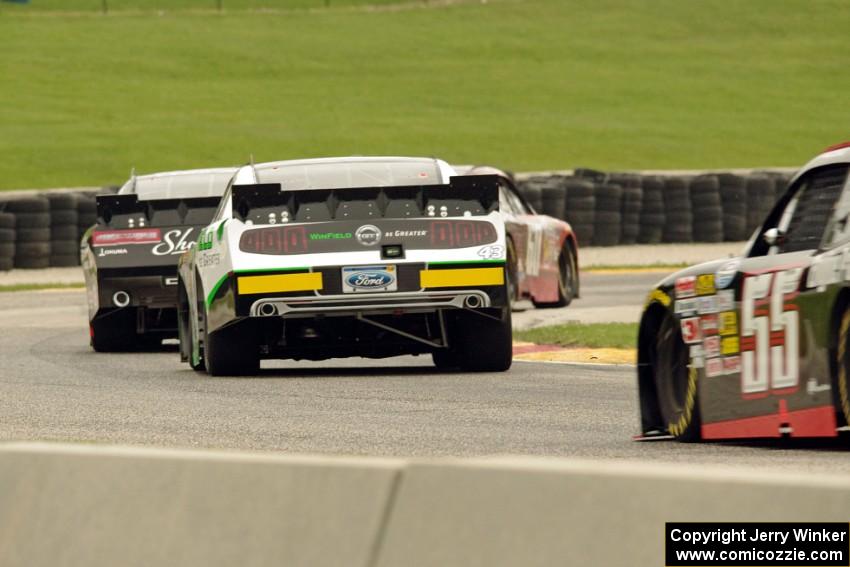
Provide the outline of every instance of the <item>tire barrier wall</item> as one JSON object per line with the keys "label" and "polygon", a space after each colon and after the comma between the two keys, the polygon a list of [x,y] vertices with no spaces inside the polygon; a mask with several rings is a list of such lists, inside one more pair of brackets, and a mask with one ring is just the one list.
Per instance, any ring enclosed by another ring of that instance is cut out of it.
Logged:
{"label": "tire barrier wall", "polygon": [[34,269],[76,266],[80,264],[80,240],[84,232],[96,222],[96,208],[95,195],[115,191],[110,187],[99,191],[73,191],[21,192],[0,195],[0,271],[15,269]]}
{"label": "tire barrier wall", "polygon": [[[526,176],[518,181],[518,190],[536,211],[565,220],[571,224],[582,245],[599,246],[669,243],[742,241],[747,239],[786,188],[793,174],[786,171],[754,171],[747,173],[711,172],[692,175],[677,175],[606,172],[579,167],[570,175],[558,173]],[[69,191],[23,192],[0,196],[0,269],[62,267],[79,265],[79,242],[82,235],[96,220],[95,194],[114,193],[118,187],[110,186],[97,191]]]}
{"label": "tire barrier wall", "polygon": [[97,445],[0,444],[0,561],[5,567],[178,565],[185,567],[284,565],[296,566],[408,567],[599,565],[664,565],[665,522],[846,522],[850,501],[850,477],[699,465],[531,458],[461,459],[429,461],[349,457],[339,458],[95,446]]}
{"label": "tire barrier wall", "polygon": [[689,175],[672,175],[606,172],[579,167],[570,174],[534,174],[518,180],[518,189],[527,201],[538,211],[569,222],[583,245],[608,246],[641,243],[734,242],[746,240],[759,225],[786,188],[793,174],[786,171],[754,171],[746,173],[711,172]]}

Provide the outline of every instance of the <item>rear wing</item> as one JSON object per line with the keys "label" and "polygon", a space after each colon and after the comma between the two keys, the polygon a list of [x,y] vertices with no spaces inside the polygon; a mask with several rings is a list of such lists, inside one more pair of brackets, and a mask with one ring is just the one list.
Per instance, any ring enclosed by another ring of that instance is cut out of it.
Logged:
{"label": "rear wing", "polygon": [[197,226],[210,224],[220,201],[220,197],[205,197],[174,199],[140,200],[136,194],[102,195],[96,197],[98,224],[115,229],[150,227],[182,226],[189,225]]}
{"label": "rear wing", "polygon": [[455,176],[445,185],[404,186],[327,189],[284,190],[280,184],[233,185],[232,190],[232,208],[234,217],[245,222],[260,224],[362,220],[389,218],[417,218],[482,216],[498,210],[500,177],[495,175]]}

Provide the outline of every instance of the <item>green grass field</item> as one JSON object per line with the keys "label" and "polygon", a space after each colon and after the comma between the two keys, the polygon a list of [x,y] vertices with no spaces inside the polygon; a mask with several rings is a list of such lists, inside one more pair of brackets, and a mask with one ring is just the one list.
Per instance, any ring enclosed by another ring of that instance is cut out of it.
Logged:
{"label": "green grass field", "polygon": [[637,335],[638,325],[634,323],[594,323],[590,324],[578,323],[568,323],[525,330],[515,330],[513,334],[514,340],[528,341],[539,344],[547,344],[571,347],[611,348],[634,349],[637,345]]}
{"label": "green grass field", "polygon": [[[850,107],[846,103],[850,77],[845,68],[850,45],[850,13],[840,1],[750,0],[746,1],[505,0],[453,3],[420,1],[379,9],[351,6],[332,0],[330,9],[290,9],[310,2],[225,0],[228,11],[121,12],[117,0],[109,16],[80,10],[100,0],[32,0],[31,6],[0,5],[0,188],[120,184],[133,166],[140,172],[247,162],[252,153],[256,161],[340,154],[435,154],[457,163],[484,162],[519,171],[578,166],[609,168],[679,168],[799,165],[828,144],[850,138]],[[140,8],[163,4],[166,0],[123,0],[123,5]],[[272,14],[235,9],[259,4],[282,6]],[[174,0],[170,6],[211,5],[214,0]]]}

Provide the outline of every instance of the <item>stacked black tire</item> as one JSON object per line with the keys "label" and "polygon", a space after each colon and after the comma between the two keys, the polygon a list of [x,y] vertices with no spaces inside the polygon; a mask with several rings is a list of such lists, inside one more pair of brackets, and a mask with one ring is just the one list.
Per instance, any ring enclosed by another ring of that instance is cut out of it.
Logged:
{"label": "stacked black tire", "polygon": [[725,241],[739,241],[746,240],[749,234],[747,227],[747,216],[748,204],[746,190],[746,178],[739,175],[728,173],[717,174],[723,217],[723,233]]}
{"label": "stacked black tire", "polygon": [[588,180],[576,177],[569,177],[564,179],[565,205],[562,218],[569,223],[577,237],[579,243],[593,243],[595,231],[596,200],[594,184]]}
{"label": "stacked black tire", "polygon": [[80,193],[77,199],[77,242],[79,242],[86,231],[96,223],[97,214],[96,213],[96,202],[94,194],[84,193]]}
{"label": "stacked black tire", "polygon": [[613,246],[620,243],[622,228],[623,189],[620,185],[612,183],[602,183],[595,186],[596,201],[596,208],[594,220],[594,230],[592,245],[597,246]]}
{"label": "stacked black tire", "polygon": [[50,267],[50,241],[51,235],[49,202],[41,197],[22,197],[10,199],[6,204],[5,211],[15,215],[15,246],[14,267],[24,269],[38,269]]}
{"label": "stacked black tire", "polygon": [[691,203],[694,211],[699,212],[693,215],[692,226],[694,240],[698,242],[710,242],[715,243],[723,241],[724,233],[723,212],[720,195],[718,176],[713,174],[698,175],[691,180],[690,187]]}
{"label": "stacked black tire", "polygon": [[688,178],[679,176],[664,177],[664,194],[663,192],[665,221],[662,237],[663,242],[672,243],[684,243],[693,241],[693,211],[691,202]]}
{"label": "stacked black tire", "polygon": [[565,191],[562,176],[553,176],[541,186],[542,213],[557,218],[562,218],[565,210]]}
{"label": "stacked black tire", "polygon": [[76,194],[66,192],[49,193],[45,195],[50,205],[50,250],[49,265],[55,267],[67,267],[79,265],[79,250],[78,239],[79,233],[77,203],[78,199]]}
{"label": "stacked black tire", "polygon": [[4,203],[0,203],[0,271],[7,271],[12,269],[14,265],[15,245],[16,240],[15,217],[12,213],[3,212],[4,207]]}
{"label": "stacked black tire", "polygon": [[642,207],[643,194],[640,176],[636,174],[614,173],[609,176],[609,181],[622,187],[621,216],[621,227],[620,244],[636,244],[640,229],[640,219]]}
{"label": "stacked black tire", "polygon": [[663,179],[657,176],[648,176],[641,177],[642,201],[639,222],[639,230],[637,242],[643,244],[659,244],[662,240],[666,216],[664,206],[664,184]]}
{"label": "stacked black tire", "polygon": [[754,174],[747,177],[746,186],[747,218],[746,224],[747,228],[747,234],[752,233],[763,221],[772,208],[775,201],[776,189],[774,180],[766,175],[760,174]]}

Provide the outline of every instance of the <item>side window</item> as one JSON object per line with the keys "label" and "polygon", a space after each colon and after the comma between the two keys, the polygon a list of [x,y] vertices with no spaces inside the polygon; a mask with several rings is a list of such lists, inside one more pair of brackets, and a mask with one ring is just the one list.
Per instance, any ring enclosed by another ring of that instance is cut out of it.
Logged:
{"label": "side window", "polygon": [[830,248],[850,241],[850,188],[846,182],[845,186],[835,206],[835,212],[831,217],[827,226],[823,246],[827,248]]}
{"label": "side window", "polygon": [[231,199],[231,195],[232,179],[224,193],[217,209],[213,218],[213,223],[222,219],[224,214],[227,209],[227,205]]}
{"label": "side window", "polygon": [[508,199],[511,201],[512,206],[516,212],[515,214],[519,214],[523,215],[530,214],[530,212],[515,192],[509,188],[504,189],[507,194]]}
{"label": "side window", "polygon": [[782,217],[779,227],[785,234],[783,243],[779,247],[779,253],[784,253],[816,249],[823,243],[835,239],[837,229],[840,236],[847,227],[839,227],[834,223],[837,203],[843,192],[847,176],[848,166],[843,164],[820,168],[805,176],[800,187],[791,200]]}
{"label": "side window", "polygon": [[521,213],[516,210],[513,202],[512,202],[510,193],[506,187],[500,185],[499,192],[499,204],[500,210],[504,213],[510,214],[515,216]]}

